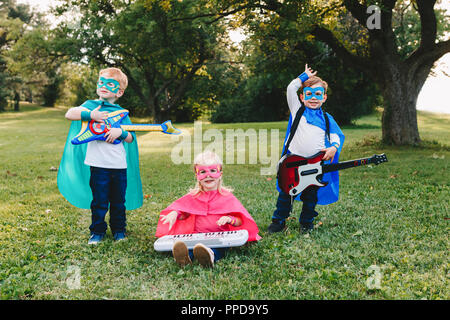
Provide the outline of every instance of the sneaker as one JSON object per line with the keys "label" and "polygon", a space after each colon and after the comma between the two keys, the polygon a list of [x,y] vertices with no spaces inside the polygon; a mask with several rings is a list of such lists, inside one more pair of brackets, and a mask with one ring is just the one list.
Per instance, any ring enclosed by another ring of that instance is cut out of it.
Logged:
{"label": "sneaker", "polygon": [[303,233],[308,233],[312,232],[312,231],[314,228],[314,224],[312,223],[300,223],[300,232]]}
{"label": "sneaker", "polygon": [[214,263],[214,254],[213,250],[207,247],[201,243],[199,243],[194,246],[193,251],[194,256],[199,262],[203,267],[209,267],[209,268],[213,267]]}
{"label": "sneaker", "polygon": [[114,234],[113,237],[115,241],[117,241],[126,240],[126,236],[124,232],[118,232]]}
{"label": "sneaker", "polygon": [[190,260],[188,249],[185,243],[181,241],[176,241],[173,246],[172,250],[173,256],[177,264],[181,267],[183,267],[187,265],[192,263],[191,258]]}
{"label": "sneaker", "polygon": [[272,219],[272,223],[269,225],[268,230],[269,233],[274,233],[283,231],[285,227],[285,220]]}
{"label": "sneaker", "polygon": [[88,242],[89,245],[95,245],[99,243],[103,240],[104,236],[104,235],[95,234],[91,234],[91,235]]}

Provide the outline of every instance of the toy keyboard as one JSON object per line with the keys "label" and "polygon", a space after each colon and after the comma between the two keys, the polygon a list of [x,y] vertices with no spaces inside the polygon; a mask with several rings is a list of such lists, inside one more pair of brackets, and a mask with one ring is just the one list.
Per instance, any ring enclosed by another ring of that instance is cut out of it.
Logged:
{"label": "toy keyboard", "polygon": [[241,246],[247,242],[249,234],[247,230],[237,230],[235,231],[214,232],[206,233],[183,234],[177,235],[167,235],[160,238],[155,241],[154,246],[155,251],[171,251],[174,243],[177,241],[183,241],[189,249],[193,249],[196,244],[201,243],[208,247],[213,248],[232,247]]}

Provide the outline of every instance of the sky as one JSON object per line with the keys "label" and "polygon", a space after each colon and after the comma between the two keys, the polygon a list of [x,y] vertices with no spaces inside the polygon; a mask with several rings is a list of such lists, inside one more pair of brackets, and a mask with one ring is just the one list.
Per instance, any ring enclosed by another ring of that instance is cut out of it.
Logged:
{"label": "sky", "polygon": [[[450,52],[437,61],[437,66],[434,70],[434,75],[430,75],[424,85],[418,98],[417,105],[417,109],[420,110],[450,114]],[[49,7],[58,3],[58,0],[17,0],[17,3],[27,3],[32,7],[40,11],[46,11]],[[236,42],[240,41],[245,37],[237,31],[232,31],[230,34],[231,39]],[[443,0],[441,6],[446,8],[448,13],[450,13],[450,2]]]}

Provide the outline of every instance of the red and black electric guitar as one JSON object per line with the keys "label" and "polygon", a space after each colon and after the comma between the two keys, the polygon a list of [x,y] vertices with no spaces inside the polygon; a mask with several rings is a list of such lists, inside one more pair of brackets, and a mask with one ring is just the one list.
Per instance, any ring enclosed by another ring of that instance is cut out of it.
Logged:
{"label": "red and black electric guitar", "polygon": [[321,181],[324,173],[360,166],[364,165],[373,164],[377,165],[388,161],[385,154],[375,155],[369,158],[364,158],[331,164],[324,164],[322,160],[325,152],[320,152],[313,156],[308,158],[307,158],[294,154],[288,154],[282,157],[278,164],[278,172],[277,174],[278,184],[282,191],[292,196],[296,196],[309,186],[313,185],[320,186],[326,186],[328,182]]}

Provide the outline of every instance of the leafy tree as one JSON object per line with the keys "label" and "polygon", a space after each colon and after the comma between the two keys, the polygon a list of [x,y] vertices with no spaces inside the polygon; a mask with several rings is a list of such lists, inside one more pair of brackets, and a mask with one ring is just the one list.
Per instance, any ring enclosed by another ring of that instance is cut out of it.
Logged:
{"label": "leafy tree", "polygon": [[[386,0],[367,0],[299,1],[253,0],[240,1],[234,0],[215,0],[211,10],[200,17],[209,17],[214,21],[233,14],[241,14],[244,25],[261,19],[261,15],[272,13],[289,22],[295,22],[302,17],[302,22],[297,30],[312,35],[318,40],[326,44],[349,66],[362,72],[377,85],[382,95],[384,107],[382,122],[383,142],[399,145],[420,143],[417,121],[416,103],[418,95],[435,62],[446,53],[450,51],[450,40],[444,40],[445,34],[440,32],[448,25],[448,17],[443,17],[442,21],[437,21],[436,0],[413,0],[412,5],[414,10],[408,13],[418,16],[420,23],[420,33],[417,34],[398,27],[394,29],[395,18],[408,1]],[[415,41],[401,42],[401,34],[405,38],[414,37]],[[368,20],[380,18],[374,29]],[[377,5],[379,12],[371,13],[370,5]]]}
{"label": "leafy tree", "polygon": [[24,33],[22,37],[17,40],[7,55],[9,59],[9,69],[20,77],[24,86],[30,89],[34,92],[34,98],[39,97],[40,102],[45,106],[52,107],[61,94],[60,86],[63,81],[61,73],[61,65],[66,61],[65,57],[54,53],[51,41],[49,41],[50,34],[48,28],[45,26],[35,27]]}
{"label": "leafy tree", "polygon": [[[355,0],[345,0],[341,3],[354,18],[367,35],[367,42],[363,44],[361,51],[366,51],[362,54],[354,53],[337,38],[328,27],[317,25],[312,33],[320,40],[328,44],[339,56],[364,72],[376,82],[382,93],[384,101],[384,110],[382,120],[383,142],[399,145],[406,144],[416,144],[420,142],[420,137],[418,131],[416,105],[418,95],[435,62],[446,53],[450,51],[450,40],[440,41],[443,35],[439,33],[438,23],[436,17],[435,0],[414,0],[415,13],[420,17],[420,33],[414,34],[415,41],[400,42],[398,34],[402,34],[405,38],[413,36],[411,32],[401,32],[402,28],[397,28],[397,35],[393,27],[394,18],[396,14],[396,5],[405,3],[393,0],[373,1],[366,1],[362,4]],[[377,4],[380,8],[380,23],[379,28],[370,29],[367,23],[368,16],[367,11],[370,4]],[[443,20],[443,24],[448,24],[448,20]]]}
{"label": "leafy tree", "polygon": [[297,32],[303,20],[292,22],[281,18],[275,14],[266,14],[263,21],[255,19],[246,25],[249,35],[244,44],[242,60],[248,71],[236,88],[240,92],[222,101],[213,115],[213,121],[269,121],[286,119],[289,115],[285,99],[286,86],[292,79],[303,71],[306,62],[316,70],[320,70],[319,76],[329,83],[328,99],[324,107],[329,112],[337,119],[340,124],[349,124],[354,119],[360,116],[371,112],[378,102],[379,94],[375,85],[361,72],[346,65],[325,45],[312,39],[307,33],[301,33]]}
{"label": "leafy tree", "polygon": [[215,59],[215,47],[225,29],[219,24],[204,24],[202,19],[178,21],[178,17],[184,13],[197,14],[207,5],[209,1],[162,1],[138,0],[133,2],[125,1],[66,1],[64,5],[58,8],[60,15],[74,9],[80,14],[79,27],[72,22],[62,23],[54,33],[59,42],[54,44],[54,48],[70,56],[74,61],[90,63],[99,68],[114,66],[122,69],[129,77],[129,88],[120,103],[132,102],[138,106],[142,113],[147,114],[157,121],[177,114],[183,102],[189,101],[186,95],[188,91],[193,89],[197,80],[207,77],[206,64]]}
{"label": "leafy tree", "polygon": [[[58,77],[56,76],[55,67],[49,70],[49,65],[42,62],[42,56],[47,57],[47,62],[50,61],[46,54],[43,54],[46,42],[45,36],[47,26],[41,14],[31,12],[28,5],[17,5],[15,1],[11,0],[9,1],[3,1],[0,7],[0,34],[2,34],[0,42],[0,53],[1,75],[5,80],[2,84],[6,87],[2,92],[15,100],[15,110],[18,110],[19,102],[21,95],[20,93],[24,92],[27,100],[32,101],[32,91],[43,96],[45,105],[53,105],[54,101],[54,96],[58,94],[54,87]],[[47,101],[49,97],[53,97]]]}
{"label": "leafy tree", "polygon": [[20,80],[12,74],[8,68],[7,61],[5,55],[14,43],[22,34],[24,30],[24,24],[30,22],[32,16],[29,12],[29,7],[26,5],[17,5],[15,1],[11,0],[6,1],[0,1],[0,111],[3,111],[7,105],[8,98],[13,98],[17,99],[18,93],[18,85],[20,84]]}

